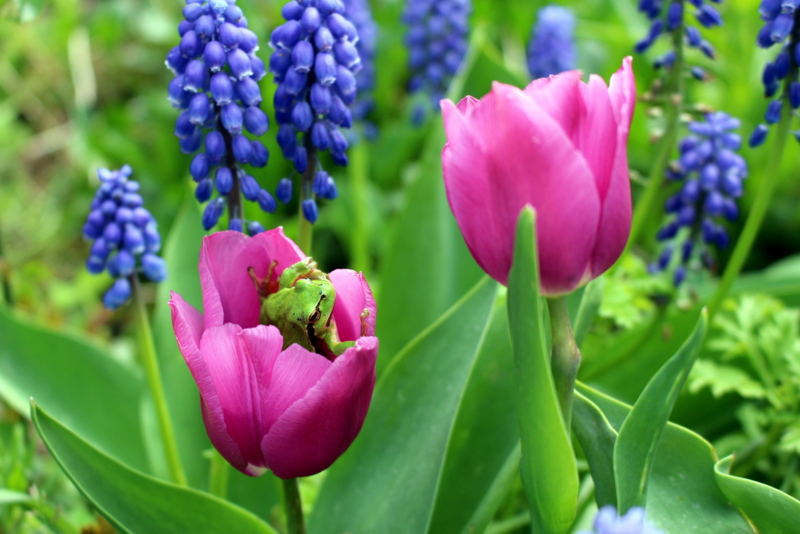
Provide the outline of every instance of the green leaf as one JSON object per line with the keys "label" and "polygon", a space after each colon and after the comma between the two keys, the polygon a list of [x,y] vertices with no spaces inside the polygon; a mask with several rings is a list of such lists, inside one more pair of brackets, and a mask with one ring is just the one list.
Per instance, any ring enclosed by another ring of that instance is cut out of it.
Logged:
{"label": "green leaf", "polygon": [[[717,461],[713,447],[700,436],[687,429],[669,422],[659,442],[649,480],[646,505],[648,520],[666,533],[695,534],[753,534],[753,530],[739,511],[718,488],[714,475],[714,467]],[[576,389],[601,409],[611,425],[619,431],[632,408],[578,382]]]}
{"label": "green leaf", "polygon": [[[442,175],[441,152],[446,140],[441,117],[436,117],[426,144],[422,159],[413,180],[407,187],[403,206],[390,230],[380,279],[383,283],[377,298],[380,317],[377,327],[381,345],[381,354],[378,363],[378,375],[383,372],[398,352],[413,338],[437,319],[476,283],[482,274],[466,246],[447,202]],[[462,74],[453,80],[448,97],[456,101],[468,94],[481,96],[490,90],[492,80],[521,85],[525,85],[525,80],[510,72],[503,64],[503,59],[486,41],[485,32],[476,30],[473,34],[470,52],[464,63]]]}
{"label": "green leaf", "polygon": [[631,507],[645,505],[648,479],[660,438],[668,421],[670,413],[698,355],[707,329],[707,312],[703,310],[695,330],[674,357],[669,360],[647,385],[620,429],[614,450],[614,467],[617,490],[617,500],[620,513],[625,513]]}
{"label": "green leaf", "polygon": [[[193,196],[188,197],[175,221],[166,241],[164,255],[169,271],[169,278],[159,286],[153,318],[153,333],[159,357],[159,365],[184,469],[191,486],[200,489],[207,489],[210,464],[205,452],[212,447],[203,424],[199,400],[199,391],[178,348],[172,327],[171,312],[168,305],[171,290],[179,293],[191,304],[202,311],[202,293],[199,279],[198,260],[204,234],[199,210]],[[228,498],[267,519],[279,499],[275,478],[270,472],[257,478],[249,477],[233,469],[229,469]]]}
{"label": "green leaf", "polygon": [[592,281],[585,287],[575,323],[574,334],[575,342],[579,347],[590,328],[592,323],[598,312],[602,303],[605,283],[603,275]]}
{"label": "green leaf", "polygon": [[[442,501],[447,498],[440,488],[452,487],[455,481],[447,480],[455,467],[445,455],[464,458],[471,427],[483,417],[476,403],[482,399],[466,398],[465,391],[486,392],[491,386],[472,384],[472,380],[481,380],[480,372],[489,372],[488,381],[501,380],[505,372],[489,360],[502,358],[503,343],[494,339],[495,333],[503,334],[495,316],[502,314],[502,303],[497,302],[497,285],[485,277],[478,285],[434,324],[412,341],[395,359],[379,380],[364,428],[352,446],[330,469],[310,518],[309,532],[313,534],[350,532],[390,534],[436,532],[432,527],[433,521],[440,525],[443,517],[457,517],[461,524],[448,527],[448,531],[461,531],[476,507],[484,506],[479,497],[467,494],[464,509],[450,516],[453,507]],[[514,446],[513,430],[506,429],[506,436],[499,436],[497,449],[483,467],[501,471],[510,452],[504,449]],[[492,475],[472,475],[468,478],[484,486],[491,484]],[[479,449],[484,452],[490,445],[486,436]],[[473,491],[485,493],[486,487],[477,487]],[[497,408],[492,406],[490,413],[496,413]]]}
{"label": "green leaf", "polygon": [[729,474],[733,456],[728,456],[717,463],[715,467],[715,476],[719,487],[728,498],[741,509],[754,525],[760,534],[787,534],[791,532],[796,532],[800,523],[800,501],[770,486],[754,481]]}
{"label": "green leaf", "polygon": [[53,457],[79,490],[119,532],[141,534],[170,532],[203,533],[214,534],[223,532],[275,534],[274,530],[251,513],[222,500],[192,489],[187,489],[147,476],[120,463],[93,447],[51,416],[35,403],[31,401],[31,416],[39,434]]}
{"label": "green leaf", "polygon": [[517,225],[514,258],[508,281],[508,315],[517,374],[518,405],[522,448],[521,474],[530,507],[534,532],[553,533],[565,533],[576,517],[579,482],[576,464],[568,432],[565,426],[551,373],[549,352],[546,345],[546,336],[543,325],[543,308],[538,279],[539,273],[535,234],[535,214],[529,206],[521,211]]}
{"label": "green leaf", "polygon": [[0,397],[20,414],[28,414],[30,397],[53,406],[53,412],[86,437],[88,441],[105,452],[141,470],[148,470],[148,462],[144,451],[139,409],[144,392],[140,375],[113,358],[88,340],[71,334],[52,331],[12,316],[8,310],[0,309]]}
{"label": "green leaf", "polygon": [[601,410],[590,400],[576,390],[574,399],[572,427],[588,462],[595,487],[595,496],[598,506],[610,505],[617,506],[616,483],[614,475],[613,462],[614,447],[618,434]]}
{"label": "green leaf", "polygon": [[0,506],[3,505],[25,503],[31,501],[31,496],[25,493],[18,492],[1,488],[0,489]]}
{"label": "green leaf", "polygon": [[718,364],[712,360],[700,359],[695,364],[689,377],[688,388],[691,393],[696,393],[705,388],[709,388],[714,397],[720,397],[729,393],[736,393],[746,398],[761,399],[766,398],[766,391],[761,383],[753,379],[745,372],[737,367]]}

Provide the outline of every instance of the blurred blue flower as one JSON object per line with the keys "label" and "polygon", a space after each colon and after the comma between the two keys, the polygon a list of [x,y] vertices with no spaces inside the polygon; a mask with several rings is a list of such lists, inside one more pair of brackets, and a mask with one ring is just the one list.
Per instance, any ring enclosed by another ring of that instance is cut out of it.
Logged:
{"label": "blurred blue flower", "polygon": [[[710,59],[714,59],[716,55],[714,48],[707,40],[703,39],[697,27],[687,24],[685,19],[686,11],[690,4],[695,8],[694,15],[697,22],[705,28],[709,28],[722,25],[723,21],[718,11],[710,2],[718,4],[723,0],[691,0],[687,2],[680,0],[639,0],[638,9],[650,19],[651,24],[647,34],[633,47],[637,53],[645,53],[663,34],[672,39],[675,32],[682,32],[684,42],[688,47],[698,49]],[[654,67],[670,69],[675,61],[675,50],[670,50],[654,60]],[[690,72],[697,79],[703,81],[708,78],[702,69],[696,68]]]}
{"label": "blurred blue flower", "polygon": [[[427,94],[434,110],[439,110],[439,102],[444,96],[453,77],[459,69],[468,48],[469,18],[472,10],[472,0],[407,0],[402,16],[402,21],[407,27],[404,42],[409,52],[409,65],[412,75],[408,85],[409,91],[413,93],[421,91]],[[413,114],[413,121],[418,124],[424,119],[426,106],[418,105]]]}
{"label": "blurred blue flower", "polygon": [[574,35],[576,20],[571,9],[554,5],[549,5],[540,9],[537,14],[537,19],[532,32],[532,38],[528,48],[528,56],[527,60],[530,73],[534,79],[545,77],[574,69],[576,65],[576,49]]}
{"label": "blurred blue flower", "polygon": [[[333,163],[344,166],[348,164],[347,150],[349,143],[340,129],[352,127],[353,113],[350,108],[356,101],[358,83],[355,76],[364,68],[357,46],[360,40],[357,28],[346,15],[345,3],[340,0],[293,0],[284,5],[282,13],[286,22],[273,31],[270,41],[274,51],[270,59],[270,69],[278,86],[274,98],[277,122],[280,126],[277,138],[284,156],[293,162],[297,173],[316,172],[318,164],[315,152],[329,150]],[[311,222],[316,221],[316,210],[307,209],[311,186],[300,188],[303,215]],[[289,202],[292,188],[282,180],[275,194],[281,202]]]}
{"label": "blurred blue flower", "polygon": [[[258,82],[266,75],[266,67],[256,54],[259,48],[257,36],[247,28],[247,20],[234,0],[187,0],[183,11],[184,19],[177,28],[182,41],[167,54],[166,64],[176,75],[168,87],[169,99],[174,107],[183,110],[176,122],[175,132],[184,153],[193,154],[205,146],[205,150],[195,155],[190,166],[190,173],[197,184],[196,197],[200,203],[208,202],[203,218],[204,227],[209,230],[217,224],[228,203],[236,212],[241,206],[241,197],[228,201],[228,195],[240,195],[241,185],[246,176],[242,166],[246,164],[259,168],[266,166],[269,158],[268,150],[260,141],[247,138],[245,131],[259,138],[269,127],[267,115],[260,109],[262,98]],[[230,219],[242,218],[243,213],[229,213]],[[244,195],[247,200],[254,201],[253,196]],[[219,196],[213,199],[215,189]]]}
{"label": "blurred blue flower", "polygon": [[366,119],[376,105],[372,93],[376,85],[376,79],[375,58],[377,50],[377,42],[379,29],[373,18],[371,9],[367,0],[344,0],[347,18],[355,25],[359,38],[356,47],[361,59],[361,70],[356,74],[357,90],[357,98],[352,106],[353,120],[361,122],[365,137],[372,139],[377,135],[377,126]]}
{"label": "blurred blue flower", "polygon": [[127,164],[115,172],[102,168],[97,171],[101,184],[91,204],[91,209],[83,228],[83,236],[92,243],[86,265],[88,271],[94,275],[106,271],[117,280],[102,298],[107,309],[117,309],[130,298],[131,290],[128,278],[140,272],[150,281],[160,282],[166,279],[167,273],[165,261],[157,255],[161,247],[161,239],[156,222],[150,213],[144,208],[138,182],[130,179],[133,170]]}
{"label": "blurred blue flower", "polygon": [[[749,144],[753,148],[765,143],[768,132],[768,126],[779,121],[781,117],[785,100],[795,111],[800,105],[800,83],[798,79],[798,66],[800,66],[800,18],[800,2],[793,0],[762,0],[758,11],[764,23],[756,39],[758,45],[763,48],[769,48],[776,44],[780,45],[775,60],[766,64],[762,74],[762,80],[766,98],[773,99],[768,106],[764,118],[765,124],[759,124],[750,137]],[[784,83],[784,91],[778,95],[781,83]]]}
{"label": "blurred blue flower", "polygon": [[703,267],[711,268],[714,262],[708,248],[712,244],[723,250],[729,245],[729,235],[719,220],[735,221],[739,214],[737,199],[743,195],[743,182],[749,173],[745,159],[735,152],[742,146],[742,138],[734,131],[740,127],[740,121],[723,112],[707,114],[705,121],[689,123],[690,134],[679,143],[680,157],[672,163],[667,171],[667,179],[682,183],[681,189],[666,201],[665,210],[672,218],[657,234],[658,241],[667,243],[658,260],[650,266],[651,273],[669,269],[674,256],[678,257],[674,280],[676,286],[682,284],[692,258],[699,257]]}
{"label": "blurred blue flower", "polygon": [[619,517],[616,508],[612,506],[605,506],[598,511],[595,518],[592,531],[583,531],[578,534],[663,534],[660,530],[653,528],[646,524],[645,519],[645,509],[638,507],[631,508],[625,515]]}

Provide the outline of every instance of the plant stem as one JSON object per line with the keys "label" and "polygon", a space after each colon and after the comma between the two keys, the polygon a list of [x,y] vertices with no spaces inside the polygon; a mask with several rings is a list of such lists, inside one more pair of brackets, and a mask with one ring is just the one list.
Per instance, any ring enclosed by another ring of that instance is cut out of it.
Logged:
{"label": "plant stem", "polygon": [[571,417],[575,382],[581,361],[581,355],[574,338],[570,322],[566,296],[547,299],[550,316],[552,339],[552,356],[551,365],[557,393],[567,431],[571,428]]}
{"label": "plant stem", "polygon": [[351,238],[352,254],[352,268],[356,271],[362,271],[367,277],[370,264],[368,230],[368,215],[367,192],[369,168],[369,153],[366,140],[363,140],[351,148],[350,175],[350,188],[352,200],[353,221]]}
{"label": "plant stem", "polygon": [[284,495],[284,504],[287,522],[287,534],[305,534],[305,529],[301,498],[299,491],[298,482],[296,478],[282,480]]}
{"label": "plant stem", "polygon": [[2,301],[9,307],[13,306],[13,301],[11,289],[9,272],[11,268],[5,259],[2,235],[2,227],[0,227],[0,284],[2,287]]}
{"label": "plant stem", "polygon": [[212,449],[210,460],[209,485],[209,493],[226,500],[227,494],[229,471],[229,464],[216,449]]}
{"label": "plant stem", "polygon": [[229,224],[231,219],[238,218],[244,223],[243,203],[242,199],[238,167],[234,156],[232,142],[232,135],[222,126],[221,117],[218,121],[218,129],[222,134],[225,143],[226,151],[226,165],[232,173],[233,181],[233,185],[231,190],[227,197],[227,206],[228,210]]}
{"label": "plant stem", "polygon": [[646,222],[653,210],[653,206],[663,183],[664,174],[676,144],[680,123],[680,115],[682,106],[684,87],[683,78],[684,60],[683,47],[684,27],[682,23],[673,33],[673,45],[676,56],[670,72],[666,110],[666,130],[660,142],[657,156],[650,173],[645,191],[639,199],[633,214],[631,233],[628,242],[628,248],[634,245],[640,237]]}
{"label": "plant stem", "polygon": [[300,248],[307,256],[311,256],[313,224],[306,219],[303,213],[303,201],[313,197],[313,193],[312,189],[317,165],[317,155],[316,148],[311,141],[310,135],[305,135],[305,144],[307,152],[308,165],[302,177],[300,191],[298,213],[298,239],[297,243]]}
{"label": "plant stem", "polygon": [[136,321],[142,360],[149,387],[154,403],[164,450],[172,479],[177,484],[185,486],[187,482],[181,465],[174,433],[170,417],[158,366],[157,356],[152,333],[142,297],[141,290],[137,276],[135,274],[130,277],[133,295]]}
{"label": "plant stem", "polygon": [[777,126],[769,160],[754,202],[741,234],[738,239],[716,291],[709,305],[708,311],[710,323],[726,297],[733,283],[745,264],[762,224],[778,181],[781,162],[790,131],[793,114],[788,98],[788,84],[784,93],[782,116]]}

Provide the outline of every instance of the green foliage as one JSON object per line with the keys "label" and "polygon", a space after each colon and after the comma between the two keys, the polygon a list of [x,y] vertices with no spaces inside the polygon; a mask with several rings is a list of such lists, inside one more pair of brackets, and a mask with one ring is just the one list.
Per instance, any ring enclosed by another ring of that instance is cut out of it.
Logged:
{"label": "green foliage", "polygon": [[605,328],[617,327],[628,330],[638,326],[652,317],[656,311],[656,305],[652,297],[659,294],[668,294],[672,291],[669,282],[664,276],[654,276],[648,273],[646,264],[643,260],[636,256],[630,254],[623,256],[611,272],[604,277],[604,283],[602,303],[599,310],[599,316],[609,321]]}

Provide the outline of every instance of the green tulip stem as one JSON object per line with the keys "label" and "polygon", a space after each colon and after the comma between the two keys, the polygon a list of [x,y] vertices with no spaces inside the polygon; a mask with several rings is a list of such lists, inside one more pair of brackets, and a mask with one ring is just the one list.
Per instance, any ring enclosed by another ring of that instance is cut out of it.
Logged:
{"label": "green tulip stem", "polygon": [[11,308],[13,304],[11,289],[9,271],[10,273],[10,267],[5,259],[2,236],[2,227],[0,227],[0,284],[2,287],[2,298],[0,301],[0,305],[4,303]]}
{"label": "green tulip stem", "polygon": [[144,367],[147,380],[154,404],[165,454],[172,480],[178,485],[187,486],[187,481],[180,460],[174,432],[170,417],[159,370],[157,356],[152,333],[142,297],[140,285],[136,273],[130,277],[134,303],[134,309],[142,363]]}
{"label": "green tulip stem", "polygon": [[230,466],[227,461],[216,449],[212,449],[210,459],[209,486],[209,493],[226,500],[227,495],[228,483]]}
{"label": "green tulip stem", "polygon": [[569,316],[566,296],[547,299],[550,316],[552,339],[552,345],[551,368],[562,414],[567,429],[571,428],[571,417],[575,383],[581,360],[581,355],[574,338]]}
{"label": "green tulip stem", "polygon": [[369,170],[369,150],[365,140],[363,139],[351,148],[351,159],[349,167],[350,191],[351,191],[353,220],[351,237],[352,255],[352,269],[363,272],[366,276],[370,267],[368,229],[368,206],[367,193]]}
{"label": "green tulip stem", "polygon": [[631,231],[627,247],[633,246],[641,236],[645,224],[652,213],[664,180],[664,174],[677,141],[680,124],[680,116],[683,103],[684,81],[683,83],[684,71],[683,39],[685,31],[682,24],[673,33],[673,48],[676,54],[674,63],[670,71],[671,75],[668,81],[668,94],[666,109],[665,132],[660,141],[657,156],[651,169],[645,190],[638,200],[633,215]]}
{"label": "green tulip stem", "polygon": [[708,309],[710,323],[726,297],[733,283],[741,271],[747,259],[758,234],[771,201],[772,196],[778,180],[780,167],[784,151],[790,132],[793,115],[792,109],[788,100],[788,84],[784,92],[782,116],[780,121],[775,129],[775,135],[766,169],[758,188],[755,200],[750,211],[742,232],[739,237],[716,291],[711,300]]}
{"label": "green tulip stem", "polygon": [[287,534],[305,534],[306,532],[302,508],[302,503],[297,478],[282,479],[284,495],[284,505],[287,523]]}
{"label": "green tulip stem", "polygon": [[303,213],[303,201],[313,197],[313,184],[317,169],[317,156],[316,149],[311,141],[310,135],[306,135],[306,146],[308,162],[307,168],[303,174],[301,181],[298,210],[298,237],[297,244],[306,256],[311,256],[313,228],[313,224],[306,219]]}

